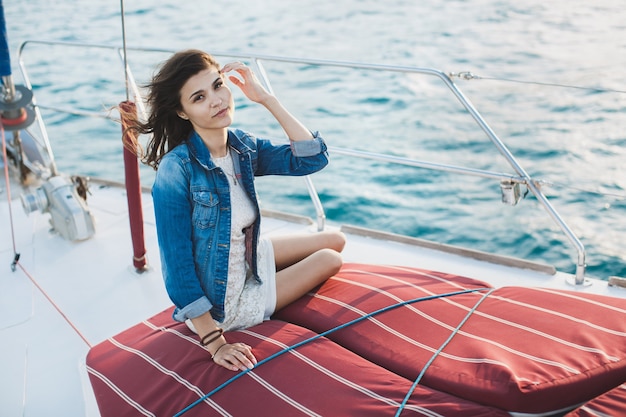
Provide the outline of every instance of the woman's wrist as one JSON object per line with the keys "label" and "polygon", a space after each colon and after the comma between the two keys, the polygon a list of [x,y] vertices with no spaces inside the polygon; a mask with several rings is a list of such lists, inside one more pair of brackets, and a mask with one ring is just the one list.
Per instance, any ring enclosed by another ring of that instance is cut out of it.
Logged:
{"label": "woman's wrist", "polygon": [[271,112],[273,108],[277,105],[281,105],[280,104],[276,96],[273,95],[268,93],[268,95],[259,101],[259,104],[263,105],[265,107]]}
{"label": "woman's wrist", "polygon": [[215,340],[208,344],[204,345],[205,349],[210,353],[212,358],[214,358],[220,348],[227,344],[227,343],[226,339],[222,336],[219,337],[219,338]]}
{"label": "woman's wrist", "polygon": [[203,346],[207,346],[218,340],[222,337],[223,333],[223,329],[218,327],[217,328],[211,331],[204,335],[201,339],[201,343]]}
{"label": "woman's wrist", "polygon": [[224,343],[219,346],[212,354],[211,352],[211,358],[214,359],[215,359],[215,357],[222,348],[228,344],[225,340]]}

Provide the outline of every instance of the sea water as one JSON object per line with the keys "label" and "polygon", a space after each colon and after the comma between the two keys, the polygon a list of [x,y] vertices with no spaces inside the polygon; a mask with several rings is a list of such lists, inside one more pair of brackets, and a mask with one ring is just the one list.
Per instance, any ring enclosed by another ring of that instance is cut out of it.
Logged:
{"label": "sea water", "polygon": [[[526,171],[541,187],[554,207],[587,248],[588,274],[602,278],[612,275],[626,276],[626,167],[626,84],[622,73],[626,65],[626,9],[620,1],[612,1],[408,0],[404,1],[342,0],[172,1],[128,0],[124,2],[127,46],[174,50],[198,48],[211,52],[225,51],[432,68],[449,73],[472,72],[474,80],[454,79]],[[577,254],[565,235],[530,194],[516,206],[502,205],[498,181],[353,159],[331,151],[331,165],[312,177],[329,221],[359,225],[549,263],[573,273]],[[515,174],[498,151],[441,83],[428,77],[407,74],[269,63],[265,65],[278,98],[312,130],[320,130],[331,148],[349,148]],[[124,180],[119,126],[106,119],[77,117],[56,110],[70,108],[102,113],[126,98],[120,60],[109,51],[29,44],[23,57],[45,120],[60,171]],[[4,0],[8,37],[18,83],[17,47],[27,39],[81,42],[123,46],[119,0],[68,1]],[[264,207],[316,216],[301,178],[260,178],[256,183]],[[250,103],[233,86],[237,107],[234,125],[268,138],[282,138],[280,129],[264,110]],[[139,84],[145,83],[168,52],[147,54],[131,50],[127,58]],[[154,173],[142,167],[142,184],[150,186]]]}

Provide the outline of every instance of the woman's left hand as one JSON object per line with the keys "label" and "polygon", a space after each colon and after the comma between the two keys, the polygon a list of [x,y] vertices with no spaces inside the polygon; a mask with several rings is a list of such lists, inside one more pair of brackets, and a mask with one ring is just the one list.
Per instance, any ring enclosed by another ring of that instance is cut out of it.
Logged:
{"label": "woman's left hand", "polygon": [[232,71],[236,72],[242,77],[240,78],[233,75],[228,76],[229,80],[234,84],[240,88],[247,98],[256,103],[262,103],[272,96],[262,85],[250,68],[241,62],[234,62],[226,64],[222,69],[221,73],[225,74]]}
{"label": "woman's left hand", "polygon": [[250,346],[243,343],[236,343],[232,344],[226,343],[224,345],[220,346],[213,356],[213,361],[217,364],[233,371],[238,371],[236,370],[244,371],[253,368],[257,363],[257,361]]}

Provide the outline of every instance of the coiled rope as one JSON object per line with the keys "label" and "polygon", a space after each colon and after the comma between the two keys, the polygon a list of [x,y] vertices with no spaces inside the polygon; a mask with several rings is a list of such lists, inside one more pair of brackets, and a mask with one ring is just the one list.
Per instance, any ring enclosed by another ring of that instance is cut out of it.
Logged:
{"label": "coiled rope", "polygon": [[[296,349],[306,344],[340,330],[385,312],[407,305],[430,300],[483,291],[493,292],[494,288],[479,288],[421,297],[390,305],[333,328],[297,343],[282,350],[260,361],[256,364],[255,369],[279,356]],[[234,376],[200,398],[178,412],[174,417],[179,417],[235,381],[247,374],[251,370],[247,369]],[[485,294],[477,304],[479,304],[486,296]],[[467,316],[459,327],[467,320]],[[403,403],[400,408],[405,408]],[[478,305],[476,305],[472,311],[473,312]]]}

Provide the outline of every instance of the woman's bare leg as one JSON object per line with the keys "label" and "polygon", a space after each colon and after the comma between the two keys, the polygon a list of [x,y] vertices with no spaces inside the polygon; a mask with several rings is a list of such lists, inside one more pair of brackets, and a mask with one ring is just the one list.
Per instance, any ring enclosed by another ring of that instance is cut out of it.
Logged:
{"label": "woman's bare leg", "polygon": [[277,297],[276,311],[283,308],[323,282],[339,271],[343,262],[340,254],[345,244],[345,236],[340,232],[321,232],[309,235],[281,236],[271,239],[274,249],[277,271],[276,277]]}
{"label": "woman's bare leg", "polygon": [[300,261],[319,250],[327,248],[341,253],[345,245],[345,236],[343,233],[334,231],[325,231],[309,234],[277,236],[270,238],[274,249],[274,254],[277,270],[279,271]]}

